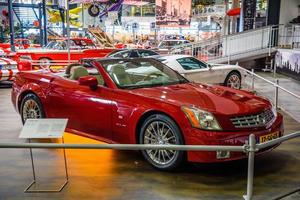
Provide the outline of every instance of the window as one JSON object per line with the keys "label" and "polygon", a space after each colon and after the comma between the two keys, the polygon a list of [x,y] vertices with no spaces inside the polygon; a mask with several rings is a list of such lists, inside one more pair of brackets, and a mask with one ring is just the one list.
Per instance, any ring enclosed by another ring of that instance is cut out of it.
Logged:
{"label": "window", "polygon": [[138,52],[140,57],[144,57],[158,55],[157,53],[152,51],[146,50],[139,50]]}
{"label": "window", "polygon": [[180,75],[169,68],[163,64],[153,59],[148,59],[138,58],[133,60],[132,59],[124,60],[125,59],[119,60],[103,60],[99,61],[113,80],[118,87],[122,89],[131,89],[138,88],[153,87],[183,83],[187,83],[188,81]]}
{"label": "window", "polygon": [[177,59],[178,63],[186,70],[192,70],[203,69],[207,68],[207,64],[203,62],[198,60],[198,59],[191,57],[185,57],[187,58],[183,58]]}
{"label": "window", "polygon": [[109,57],[118,58],[128,58],[130,54],[130,51],[120,51],[122,52],[113,53],[110,55],[109,56]]}

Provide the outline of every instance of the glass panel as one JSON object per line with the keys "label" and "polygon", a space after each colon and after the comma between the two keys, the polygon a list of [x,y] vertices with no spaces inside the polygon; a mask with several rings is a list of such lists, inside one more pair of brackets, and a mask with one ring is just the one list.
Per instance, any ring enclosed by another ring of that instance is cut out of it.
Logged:
{"label": "glass panel", "polygon": [[207,64],[192,57],[189,57],[185,58],[177,59],[178,63],[186,70],[190,70],[203,69],[207,68]]}
{"label": "glass panel", "polygon": [[124,89],[130,89],[139,88],[160,86],[176,84],[184,83],[188,82],[186,79],[163,64],[157,61],[150,59],[137,59],[133,60],[118,60],[120,61],[112,60],[105,60],[99,61],[106,70],[113,80],[118,87]]}

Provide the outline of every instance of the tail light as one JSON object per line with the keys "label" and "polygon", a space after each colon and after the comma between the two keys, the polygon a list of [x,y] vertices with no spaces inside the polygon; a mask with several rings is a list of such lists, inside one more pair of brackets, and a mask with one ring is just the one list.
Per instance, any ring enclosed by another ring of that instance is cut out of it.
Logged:
{"label": "tail light", "polygon": [[32,66],[31,62],[30,62],[26,60],[20,60],[18,63],[18,70],[21,71],[27,71],[32,70]]}

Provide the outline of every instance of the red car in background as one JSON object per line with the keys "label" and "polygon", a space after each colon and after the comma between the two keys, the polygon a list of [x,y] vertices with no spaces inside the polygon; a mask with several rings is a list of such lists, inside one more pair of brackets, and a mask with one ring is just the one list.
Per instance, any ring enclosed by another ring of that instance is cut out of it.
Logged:
{"label": "red car in background", "polygon": [[[283,119],[281,114],[277,113],[270,102],[249,92],[219,86],[191,83],[179,74],[160,62],[151,58],[117,59],[108,58],[104,59],[84,59],[81,64],[69,65],[66,70],[58,73],[52,73],[46,70],[42,70],[18,73],[13,84],[12,95],[12,102],[21,116],[23,122],[30,118],[68,118],[67,131],[111,143],[140,144],[215,145],[244,145],[250,134],[255,134],[258,143],[277,138],[283,135]],[[197,162],[220,162],[245,158],[246,154],[237,152],[209,152],[161,150],[143,150],[143,155],[148,162],[155,167],[162,170],[171,170],[177,168],[186,158],[190,161]],[[262,152],[270,150],[265,148]]]}
{"label": "red car in background", "polygon": [[[23,60],[16,60],[18,61],[5,57],[0,57],[0,83],[4,81],[12,81],[17,73],[20,71],[27,71],[32,69],[31,63],[29,61]],[[1,51],[0,53],[1,55]]]}
{"label": "red car in background", "polygon": [[[62,37],[61,39],[57,39],[48,43],[48,44],[45,48],[37,49],[18,50],[16,54],[17,57],[33,61],[33,65],[38,64],[38,65],[47,66],[58,63],[60,65],[66,65],[68,60],[67,39]],[[115,49],[103,48],[97,48],[91,39],[79,38],[70,38],[70,58],[71,62],[78,62],[81,58],[100,57],[105,57],[109,53]]]}
{"label": "red car in background", "polygon": [[[37,44],[31,44],[31,43],[28,39],[24,39],[20,38],[21,39],[16,39],[14,40],[15,46],[18,49],[27,49],[32,47],[34,48],[38,48],[41,46]],[[10,47],[11,49],[10,43],[0,43],[0,48],[7,52],[10,52]]]}

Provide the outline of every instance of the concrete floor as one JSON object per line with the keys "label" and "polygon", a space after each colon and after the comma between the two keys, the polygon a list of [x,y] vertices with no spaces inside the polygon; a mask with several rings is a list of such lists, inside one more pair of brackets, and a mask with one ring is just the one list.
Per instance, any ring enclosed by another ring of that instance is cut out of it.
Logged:
{"label": "concrete floor", "polygon": [[[0,149],[0,199],[57,199],[76,199],[139,200],[177,200],[186,199],[190,200],[197,199],[206,200],[215,199],[230,200],[241,199],[246,190],[247,160],[218,164],[197,164],[189,163],[182,171],[175,173],[168,173],[155,170],[145,162],[139,152],[107,150],[67,150],[70,182],[61,193],[47,193],[33,194],[23,193],[24,188],[29,184],[32,179],[29,151],[21,149]],[[300,189],[300,138],[282,144],[274,151],[262,156],[257,157],[255,161],[255,172],[254,189],[255,199],[262,200],[272,199],[296,189]],[[40,188],[53,188],[59,185],[63,180],[63,162],[61,150],[34,150],[37,175]],[[0,142],[26,142],[18,138],[22,125],[19,115],[15,112],[10,101],[10,88],[0,88]],[[300,124],[289,116],[285,114],[285,131],[289,133],[300,130]],[[96,141],[66,133],[65,143],[99,143]],[[284,200],[294,200],[299,199],[299,192]]]}
{"label": "concrete floor", "polygon": [[[300,106],[294,106],[296,105],[300,105],[300,100],[293,96],[279,89],[279,96],[278,103],[279,107],[291,116],[300,123]],[[255,72],[259,75],[275,83],[277,78],[279,81],[279,85],[287,89],[297,95],[300,96],[300,82],[286,76],[277,73],[275,77],[274,77],[273,73]],[[275,92],[275,88],[271,85],[268,83],[256,77],[254,87],[256,92],[260,95],[262,95],[269,98],[269,99],[274,100]],[[243,86],[247,89],[249,89],[251,84],[251,80],[249,76],[246,80],[246,86]]]}

